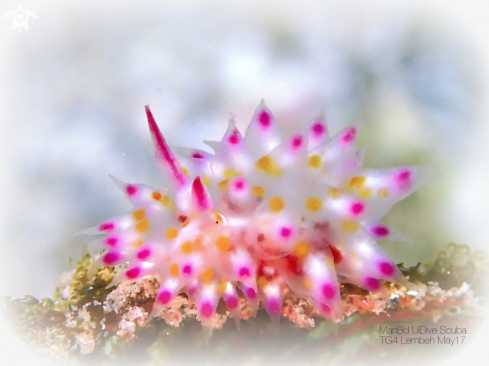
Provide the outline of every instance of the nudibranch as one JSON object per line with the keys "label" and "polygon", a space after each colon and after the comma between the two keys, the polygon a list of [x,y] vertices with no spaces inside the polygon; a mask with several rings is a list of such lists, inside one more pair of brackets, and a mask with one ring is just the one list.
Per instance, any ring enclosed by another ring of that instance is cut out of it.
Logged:
{"label": "nudibranch", "polygon": [[430,169],[408,166],[380,169],[361,168],[366,149],[359,148],[357,142],[360,125],[349,126],[331,138],[324,116],[320,114],[299,128],[297,133],[285,138],[274,116],[262,100],[243,136],[231,117],[222,141],[205,141],[214,150],[214,154],[197,149],[169,147],[147,105],[146,113],[157,163],[164,174],[167,187],[156,189],[143,184],[124,183],[111,177],[133,206],[132,210],[80,233],[85,234],[105,234],[90,244],[91,253],[100,253],[95,267],[126,265],[113,284],[147,275],[154,275],[161,284],[154,303],[156,309],[162,309],[180,294],[185,294],[195,304],[198,315],[204,326],[209,325],[220,300],[236,320],[240,317],[240,297],[247,299],[255,310],[262,304],[272,319],[280,319],[284,294],[308,299],[322,316],[331,319],[342,318],[339,284],[346,281],[372,292],[380,290],[382,280],[400,283],[405,280],[395,263],[377,244],[383,239],[403,241],[403,236],[380,221],[390,208],[429,180]]}

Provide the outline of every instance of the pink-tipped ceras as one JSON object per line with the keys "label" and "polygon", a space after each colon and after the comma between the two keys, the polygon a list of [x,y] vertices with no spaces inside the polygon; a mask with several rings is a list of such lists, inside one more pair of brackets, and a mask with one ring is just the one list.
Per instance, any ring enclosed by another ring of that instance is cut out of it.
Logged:
{"label": "pink-tipped ceras", "polygon": [[376,243],[382,239],[397,240],[403,237],[379,221],[396,202],[405,198],[427,180],[429,175],[426,169],[406,166],[387,169],[362,169],[364,150],[357,148],[358,126],[350,126],[331,138],[324,117],[318,116],[286,140],[274,117],[263,101],[258,107],[243,137],[232,118],[221,142],[206,142],[214,151],[214,155],[196,149],[176,148],[172,151],[162,135],[149,108],[146,112],[158,164],[169,179],[169,187],[160,190],[141,184],[127,184],[113,178],[134,206],[132,211],[109,220],[83,233],[107,235],[91,244],[93,248],[106,250],[98,260],[98,265],[111,265],[127,264],[127,270],[116,280],[133,279],[149,274],[156,276],[161,284],[156,300],[157,309],[167,305],[180,293],[185,293],[196,305],[200,319],[209,323],[221,298],[234,317],[239,318],[239,296],[244,296],[256,309],[261,301],[272,318],[280,317],[284,292],[308,299],[326,317],[342,317],[339,282],[350,282],[370,291],[379,290],[380,280],[401,281],[403,277],[396,265]]}

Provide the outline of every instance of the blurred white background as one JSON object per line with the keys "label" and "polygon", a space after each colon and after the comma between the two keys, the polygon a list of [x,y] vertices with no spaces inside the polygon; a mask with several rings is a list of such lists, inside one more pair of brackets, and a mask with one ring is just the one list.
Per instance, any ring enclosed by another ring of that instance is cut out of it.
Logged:
{"label": "blurred white background", "polygon": [[[450,241],[469,244],[474,249],[487,249],[489,162],[488,164],[489,113],[487,100],[489,48],[488,7],[480,1],[300,1],[196,2],[142,1],[132,4],[109,1],[71,3],[59,1],[23,1],[23,6],[38,16],[29,20],[29,31],[12,31],[12,18],[0,19],[0,160],[1,166],[0,215],[0,295],[50,297],[60,273],[69,269],[69,258],[79,259],[87,239],[73,237],[73,233],[123,211],[129,205],[106,175],[113,174],[123,180],[159,185],[152,158],[139,139],[148,139],[143,106],[149,103],[163,132],[173,145],[204,147],[201,140],[221,138],[229,113],[233,112],[242,131],[263,97],[285,129],[310,119],[324,106],[333,133],[350,123],[365,120],[363,142],[370,145],[366,166],[378,167],[406,164],[436,166],[443,176],[396,206],[386,220],[415,242],[412,246],[388,243],[384,246],[396,261],[410,264],[435,258],[436,252]],[[0,16],[18,7],[18,1],[1,2]]]}

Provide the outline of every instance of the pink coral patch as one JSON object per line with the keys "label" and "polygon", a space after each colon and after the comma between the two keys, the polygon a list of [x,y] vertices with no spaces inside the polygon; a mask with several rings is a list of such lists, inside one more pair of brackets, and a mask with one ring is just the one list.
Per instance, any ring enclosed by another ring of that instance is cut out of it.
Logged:
{"label": "pink coral patch", "polygon": [[99,225],[98,229],[102,231],[109,231],[107,232],[113,231],[115,227],[114,223],[110,222],[106,222]]}
{"label": "pink coral patch", "polygon": [[122,257],[120,253],[115,251],[111,252],[110,252],[104,255],[103,260],[103,262],[107,265],[113,265],[117,263],[121,258]]}
{"label": "pink coral patch", "polygon": [[141,273],[141,269],[139,267],[135,267],[126,271],[126,277],[129,279],[133,279],[137,278],[140,274]]}
{"label": "pink coral patch", "polygon": [[165,290],[158,294],[157,298],[156,300],[159,304],[164,305],[168,304],[171,300],[172,298],[172,294],[167,290]]}
{"label": "pink coral patch", "polygon": [[266,305],[267,312],[272,316],[276,317],[280,316],[281,310],[281,303],[277,300],[269,300]]}
{"label": "pink coral patch", "polygon": [[263,111],[260,112],[258,116],[258,120],[262,127],[266,128],[270,126],[271,122],[271,118],[269,113],[268,112],[263,110]]}
{"label": "pink coral patch", "polygon": [[126,192],[129,196],[133,196],[133,195],[137,194],[138,190],[136,186],[132,185],[127,185],[126,188]]}
{"label": "pink coral patch", "polygon": [[363,203],[362,202],[358,202],[353,204],[352,205],[350,209],[353,215],[357,215],[361,214],[364,210],[365,207]]}
{"label": "pink coral patch", "polygon": [[182,270],[182,272],[186,275],[190,275],[192,272],[192,267],[189,265],[185,265]]}
{"label": "pink coral patch", "polygon": [[292,146],[295,150],[296,149],[302,146],[303,142],[303,137],[300,135],[293,137],[292,142]]}
{"label": "pink coral patch", "polygon": [[202,153],[196,152],[192,154],[192,157],[196,159],[202,159],[205,157],[201,154]]}
{"label": "pink coral patch", "polygon": [[378,237],[385,237],[389,235],[390,233],[389,229],[386,227],[382,225],[377,225],[379,226],[374,226],[371,230],[372,234]]}
{"label": "pink coral patch", "polygon": [[393,265],[387,262],[381,262],[378,264],[380,272],[387,276],[391,276],[394,274],[395,270]]}
{"label": "pink coral patch", "polygon": [[205,303],[203,303],[201,308],[200,311],[201,315],[206,318],[210,318],[213,314],[214,310],[212,304],[211,304],[207,302]]}
{"label": "pink coral patch", "polygon": [[238,299],[236,297],[232,296],[230,296],[227,300],[227,305],[230,310],[233,310],[237,308],[238,304]]}
{"label": "pink coral patch", "polygon": [[249,277],[251,275],[250,272],[249,268],[245,267],[241,267],[243,268],[240,268],[239,272],[239,276],[242,277]]}
{"label": "pink coral patch", "polygon": [[252,300],[256,298],[256,291],[252,288],[251,287],[249,288],[245,291],[245,296],[246,294],[247,298]]}
{"label": "pink coral patch", "polygon": [[229,143],[233,144],[234,145],[239,144],[240,140],[239,137],[237,129],[236,131],[235,129],[231,135],[230,135],[228,139]]}
{"label": "pink coral patch", "polygon": [[111,236],[113,237],[108,237],[104,239],[104,243],[111,247],[116,247],[119,241],[119,238],[117,237]]}
{"label": "pink coral patch", "polygon": [[366,277],[364,280],[364,284],[367,289],[371,291],[375,291],[379,289],[380,287],[380,281],[377,280],[377,279],[370,277]]}
{"label": "pink coral patch", "polygon": [[325,131],[325,128],[323,124],[319,122],[316,122],[312,127],[311,129],[313,133],[316,137],[320,137]]}
{"label": "pink coral patch", "polygon": [[335,297],[336,293],[335,288],[330,284],[324,284],[322,288],[322,293],[324,297],[328,299],[332,299]]}
{"label": "pink coral patch", "polygon": [[145,260],[150,257],[151,253],[151,250],[148,248],[143,248],[137,252],[137,258],[141,260]]}
{"label": "pink coral patch", "polygon": [[343,142],[348,143],[352,142],[356,137],[357,133],[356,128],[352,127],[349,127],[344,133],[342,139]]}

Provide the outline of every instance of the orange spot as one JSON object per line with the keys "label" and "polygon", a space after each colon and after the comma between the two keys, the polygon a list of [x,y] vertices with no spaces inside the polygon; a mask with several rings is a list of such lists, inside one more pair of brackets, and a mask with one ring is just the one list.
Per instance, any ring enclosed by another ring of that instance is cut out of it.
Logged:
{"label": "orange spot", "polygon": [[306,277],[303,282],[303,284],[306,290],[308,290],[312,288],[312,280],[308,277]]}
{"label": "orange spot", "polygon": [[276,197],[272,197],[269,202],[269,205],[271,212],[276,213],[280,212],[281,211],[285,208],[285,204],[281,197],[275,196]]}
{"label": "orange spot", "polygon": [[222,277],[219,285],[218,286],[217,291],[220,293],[224,293],[226,291],[227,287],[227,280],[223,277]]}
{"label": "orange spot", "polygon": [[299,258],[304,258],[309,254],[310,250],[309,246],[303,241],[300,241],[294,248],[294,255]]}
{"label": "orange spot", "polygon": [[226,189],[228,182],[228,180],[223,180],[219,182],[218,185],[219,189],[224,190]]}
{"label": "orange spot", "polygon": [[265,195],[265,191],[262,187],[258,186],[253,186],[252,191],[252,192],[254,196],[263,197]]}
{"label": "orange spot", "polygon": [[220,223],[224,222],[223,221],[223,216],[216,212],[214,214],[214,218]]}
{"label": "orange spot", "polygon": [[313,212],[317,212],[321,210],[322,208],[322,202],[319,198],[313,197],[311,197],[306,200],[306,207],[309,211]]}
{"label": "orange spot", "polygon": [[222,252],[228,252],[231,250],[232,246],[231,240],[228,237],[221,235],[216,238],[215,243],[217,249]]}
{"label": "orange spot", "polygon": [[258,287],[261,289],[265,288],[268,284],[268,280],[267,280],[266,276],[259,276],[257,282]]}
{"label": "orange spot", "polygon": [[201,180],[204,185],[208,187],[210,186],[210,178],[207,176],[203,175],[202,177],[201,175]]}
{"label": "orange spot", "polygon": [[204,283],[208,283],[212,281],[214,277],[214,270],[210,268],[202,272],[201,277],[201,278]]}
{"label": "orange spot", "polygon": [[192,242],[188,241],[187,241],[183,243],[180,248],[181,252],[188,255],[194,251],[194,245]]}
{"label": "orange spot", "polygon": [[151,195],[153,199],[157,201],[161,200],[162,196],[160,192],[155,192],[157,191],[153,192],[152,193]]}
{"label": "orange spot", "polygon": [[377,195],[380,197],[385,198],[389,197],[390,192],[389,191],[387,188],[382,188],[377,191]]}
{"label": "orange spot", "polygon": [[174,239],[178,237],[178,230],[176,228],[172,227],[171,227],[166,230],[165,237],[169,240],[170,240]]}
{"label": "orange spot", "polygon": [[333,187],[329,189],[329,195],[334,199],[338,198],[341,194],[341,191],[338,189]]}
{"label": "orange spot", "polygon": [[137,232],[142,233],[146,232],[149,229],[150,225],[149,221],[145,219],[143,219],[136,224],[135,228]]}
{"label": "orange spot", "polygon": [[137,221],[139,221],[145,218],[146,213],[144,209],[139,209],[135,211],[134,211],[132,215],[134,220]]}
{"label": "orange spot", "polygon": [[364,185],[366,181],[366,177],[362,176],[358,176],[352,178],[349,183],[349,187],[354,189],[358,189],[363,188]]}
{"label": "orange spot", "polygon": [[228,168],[226,169],[225,169],[223,173],[223,177],[228,180],[232,178],[237,175],[235,171],[232,169]]}
{"label": "orange spot", "polygon": [[308,164],[311,168],[316,169],[317,169],[321,166],[322,160],[321,156],[317,155],[312,155],[308,160]]}
{"label": "orange spot", "polygon": [[133,244],[133,248],[135,249],[139,249],[137,248],[141,247],[144,243],[145,242],[141,239],[136,240]]}
{"label": "orange spot", "polygon": [[348,219],[346,219],[341,222],[341,228],[344,232],[349,233],[353,233],[357,232],[360,228],[359,224],[354,220]]}
{"label": "orange spot", "polygon": [[175,277],[178,276],[179,272],[179,265],[176,263],[169,265],[169,271],[170,275]]}

